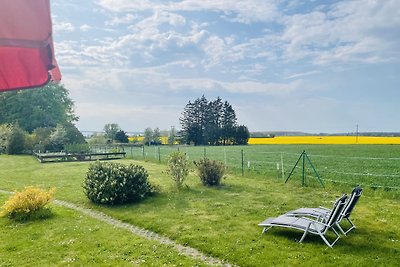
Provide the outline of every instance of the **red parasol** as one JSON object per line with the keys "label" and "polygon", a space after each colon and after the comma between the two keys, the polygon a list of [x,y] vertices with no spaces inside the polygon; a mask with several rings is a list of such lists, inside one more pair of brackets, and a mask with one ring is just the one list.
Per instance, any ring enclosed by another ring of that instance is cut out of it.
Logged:
{"label": "red parasol", "polygon": [[0,92],[4,91],[43,86],[51,80],[57,81],[61,81],[61,75],[54,56],[54,50],[52,36],[52,29],[49,0],[1,0],[0,15]]}

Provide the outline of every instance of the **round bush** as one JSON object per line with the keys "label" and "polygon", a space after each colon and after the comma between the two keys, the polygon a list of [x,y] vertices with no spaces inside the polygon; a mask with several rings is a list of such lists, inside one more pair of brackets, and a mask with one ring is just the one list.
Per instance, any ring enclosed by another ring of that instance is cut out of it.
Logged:
{"label": "round bush", "polygon": [[83,185],[84,191],[88,198],[95,203],[108,204],[119,204],[137,201],[147,196],[152,191],[152,187],[148,181],[148,172],[141,166],[132,164],[126,165],[115,163],[103,162],[97,161],[89,166],[86,178]]}
{"label": "round bush", "polygon": [[223,163],[213,160],[207,159],[209,158],[204,158],[194,162],[194,163],[197,168],[198,174],[203,185],[210,186],[216,186],[220,185],[221,180],[225,173],[225,166]]}

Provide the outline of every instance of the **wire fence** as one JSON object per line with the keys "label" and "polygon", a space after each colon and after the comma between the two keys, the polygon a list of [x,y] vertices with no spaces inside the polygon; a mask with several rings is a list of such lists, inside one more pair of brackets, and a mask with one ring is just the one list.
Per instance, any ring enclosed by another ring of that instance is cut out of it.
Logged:
{"label": "wire fence", "polygon": [[[205,157],[223,162],[229,170],[244,175],[255,173],[275,177],[284,181],[288,178],[289,173],[293,170],[292,180],[298,181],[304,169],[304,178],[309,183],[318,183],[316,175],[310,165],[306,162],[303,168],[302,161],[295,168],[295,164],[302,152],[299,146],[228,146],[224,147],[184,146],[139,146],[125,145],[111,146],[92,146],[93,152],[126,152],[126,156],[133,159],[151,161],[166,164],[172,151],[180,151],[186,154],[187,158],[192,161]],[[393,157],[394,152],[383,150],[379,147],[370,147],[366,150],[359,151],[355,148],[350,147],[348,151],[339,150],[333,151],[326,147],[310,147],[311,152],[306,152],[323,183],[367,186],[373,188],[383,188],[387,190],[400,190],[400,157]]]}

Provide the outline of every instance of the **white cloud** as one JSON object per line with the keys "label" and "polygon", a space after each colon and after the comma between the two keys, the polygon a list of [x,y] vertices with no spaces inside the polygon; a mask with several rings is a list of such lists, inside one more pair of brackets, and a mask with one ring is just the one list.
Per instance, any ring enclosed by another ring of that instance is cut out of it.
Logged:
{"label": "white cloud", "polygon": [[283,22],[285,28],[282,35],[276,37],[283,42],[283,57],[287,60],[297,60],[306,58],[310,58],[317,64],[327,64],[336,62],[368,62],[372,63],[392,59],[399,55],[399,51],[395,48],[400,46],[399,38],[395,37],[398,33],[400,26],[400,1],[375,1],[377,0],[363,1],[344,1],[331,5],[326,13],[321,10],[303,14],[296,14],[292,16],[286,16]]}
{"label": "white cloud", "polygon": [[310,71],[306,72],[298,73],[291,74],[284,78],[288,79],[291,79],[303,77],[312,75],[316,74],[321,73],[321,71],[315,70],[314,71]]}
{"label": "white cloud", "polygon": [[222,12],[229,20],[245,23],[249,23],[253,21],[271,21],[278,16],[277,7],[278,1],[250,0],[244,0],[240,1],[232,0],[204,0],[200,1],[196,0],[171,1],[167,3],[163,1],[152,1],[142,0],[138,1],[122,0],[101,0],[99,5],[106,9],[115,12],[122,12],[156,10],[175,11],[205,11]]}
{"label": "white cloud", "polygon": [[267,83],[251,81],[247,81],[231,82],[221,81],[213,79],[182,79],[170,78],[166,80],[166,81],[171,89],[176,90],[185,90],[189,88],[193,90],[203,91],[220,91],[222,90],[230,93],[239,94],[255,94],[278,95],[285,95],[293,92],[300,88],[301,80],[297,80],[289,83]]}
{"label": "white cloud", "polygon": [[86,32],[90,30],[91,29],[93,28],[89,25],[85,24],[84,24],[80,26],[80,30],[83,32]]}
{"label": "white cloud", "polygon": [[129,13],[122,17],[117,16],[115,17],[110,21],[105,21],[105,25],[108,26],[114,26],[122,24],[131,24],[134,20],[138,19],[138,16]]}
{"label": "white cloud", "polygon": [[75,28],[72,23],[68,22],[58,22],[56,21],[53,25],[53,31],[57,33],[58,32],[71,32],[75,31]]}
{"label": "white cloud", "polygon": [[[144,131],[145,128],[149,127],[153,128],[158,127],[162,129],[170,129],[171,124],[179,125],[178,120],[182,107],[178,107],[173,105],[150,105],[135,103],[136,105],[120,103],[106,103],[101,105],[101,112],[99,112],[99,105],[95,102],[82,102],[77,108],[77,112],[80,114],[85,114],[85,116],[81,117],[77,125],[81,130],[96,130],[103,129],[104,125],[111,122],[119,124],[120,127],[126,131]],[[164,120],[166,119],[160,121],[160,118],[173,118],[175,119]]]}

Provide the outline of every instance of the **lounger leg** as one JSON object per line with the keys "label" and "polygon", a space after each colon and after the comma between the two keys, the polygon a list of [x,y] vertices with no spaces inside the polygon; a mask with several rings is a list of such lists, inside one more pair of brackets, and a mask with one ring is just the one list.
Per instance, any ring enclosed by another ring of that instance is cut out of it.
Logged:
{"label": "lounger leg", "polygon": [[309,230],[311,223],[309,224],[308,225],[304,233],[299,242],[299,243],[303,243],[302,242],[307,234]]}
{"label": "lounger leg", "polygon": [[271,228],[273,226],[268,226],[270,227],[264,227],[262,231],[262,235],[263,234]]}
{"label": "lounger leg", "polygon": [[332,244],[332,248],[333,246],[340,238],[340,236],[334,228],[332,227],[331,229],[333,230],[336,236],[336,239],[332,242],[331,246]]}
{"label": "lounger leg", "polygon": [[318,230],[318,234],[329,247],[332,248],[335,243],[339,240],[340,236],[334,228],[332,226],[331,230],[332,229],[336,236],[336,239],[331,243],[328,241],[324,234],[319,231]]}
{"label": "lounger leg", "polygon": [[346,234],[350,232],[352,230],[356,228],[356,227],[350,219],[351,218],[346,217],[348,218],[346,218],[347,220],[351,225],[351,227],[344,233]]}
{"label": "lounger leg", "polygon": [[343,229],[339,224],[340,223],[336,223],[336,225],[339,230],[342,234],[346,236],[346,233]]}

